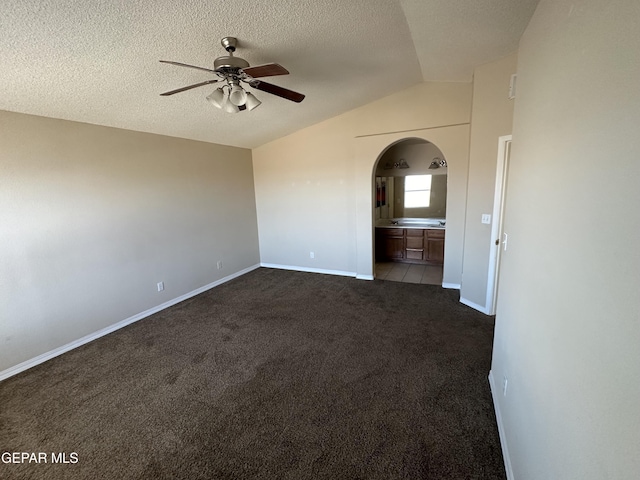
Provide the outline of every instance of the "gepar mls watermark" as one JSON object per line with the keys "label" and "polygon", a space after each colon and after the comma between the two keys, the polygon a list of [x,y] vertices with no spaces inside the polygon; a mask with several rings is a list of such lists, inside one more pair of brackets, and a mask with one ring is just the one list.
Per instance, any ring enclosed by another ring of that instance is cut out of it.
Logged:
{"label": "gepar mls watermark", "polygon": [[80,460],[77,452],[5,452],[0,455],[1,462],[5,464],[39,464],[43,463],[60,464],[76,464]]}

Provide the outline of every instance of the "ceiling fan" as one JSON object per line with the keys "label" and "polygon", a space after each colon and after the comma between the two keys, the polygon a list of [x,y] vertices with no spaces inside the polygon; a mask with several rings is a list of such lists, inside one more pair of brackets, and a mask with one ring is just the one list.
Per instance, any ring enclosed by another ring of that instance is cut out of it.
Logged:
{"label": "ceiling fan", "polygon": [[219,57],[214,60],[214,69],[207,68],[171,61],[161,60],[159,62],[201,70],[213,74],[218,77],[159,94],[163,96],[167,96],[210,84],[221,83],[222,85],[206,97],[212,104],[230,113],[234,113],[244,110],[252,110],[262,103],[251,93],[246,91],[240,83],[245,83],[254,88],[286,99],[298,103],[304,99],[306,95],[257,79],[264,77],[290,74],[285,68],[276,63],[272,63],[251,67],[247,61],[233,55],[238,43],[236,37],[223,37],[221,43],[229,55]]}

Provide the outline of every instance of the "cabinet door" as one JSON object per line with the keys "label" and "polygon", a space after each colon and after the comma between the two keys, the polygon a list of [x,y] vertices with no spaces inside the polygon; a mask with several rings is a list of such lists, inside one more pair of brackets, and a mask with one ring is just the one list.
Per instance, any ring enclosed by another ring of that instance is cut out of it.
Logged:
{"label": "cabinet door", "polygon": [[404,234],[403,229],[392,229],[376,228],[376,259],[383,260],[404,259]]}
{"label": "cabinet door", "polygon": [[402,236],[386,236],[383,243],[384,247],[383,254],[385,258],[394,259],[400,259],[404,258],[404,240]]}
{"label": "cabinet door", "polygon": [[430,263],[439,264],[443,264],[444,260],[444,238],[427,238],[427,259]]}

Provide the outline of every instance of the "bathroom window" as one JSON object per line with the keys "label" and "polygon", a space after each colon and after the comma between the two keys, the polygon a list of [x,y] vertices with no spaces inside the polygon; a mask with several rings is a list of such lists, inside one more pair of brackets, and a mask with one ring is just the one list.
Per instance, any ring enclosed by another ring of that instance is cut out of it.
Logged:
{"label": "bathroom window", "polygon": [[409,175],[405,177],[404,208],[412,208],[429,207],[430,201],[432,175]]}

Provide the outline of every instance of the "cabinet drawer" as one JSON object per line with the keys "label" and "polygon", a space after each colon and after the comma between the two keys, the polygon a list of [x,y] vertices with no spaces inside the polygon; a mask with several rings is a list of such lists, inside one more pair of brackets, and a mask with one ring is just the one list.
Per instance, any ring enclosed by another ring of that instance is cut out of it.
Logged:
{"label": "cabinet drawer", "polygon": [[423,242],[423,238],[422,236],[418,237],[413,237],[407,236],[406,241],[406,245],[407,249],[423,249],[424,245]]}
{"label": "cabinet drawer", "polygon": [[407,259],[411,259],[422,260],[423,258],[423,250],[419,250],[407,249],[406,252],[406,257]]}
{"label": "cabinet drawer", "polygon": [[410,236],[419,237],[423,237],[424,233],[423,234],[424,230],[422,229],[406,229],[406,233],[408,237]]}
{"label": "cabinet drawer", "polygon": [[435,229],[428,229],[427,232],[427,236],[430,238],[444,238],[445,236],[445,230]]}
{"label": "cabinet drawer", "polygon": [[380,234],[384,236],[398,236],[402,237],[403,235],[403,229],[401,228],[381,228],[377,229],[379,233]]}

